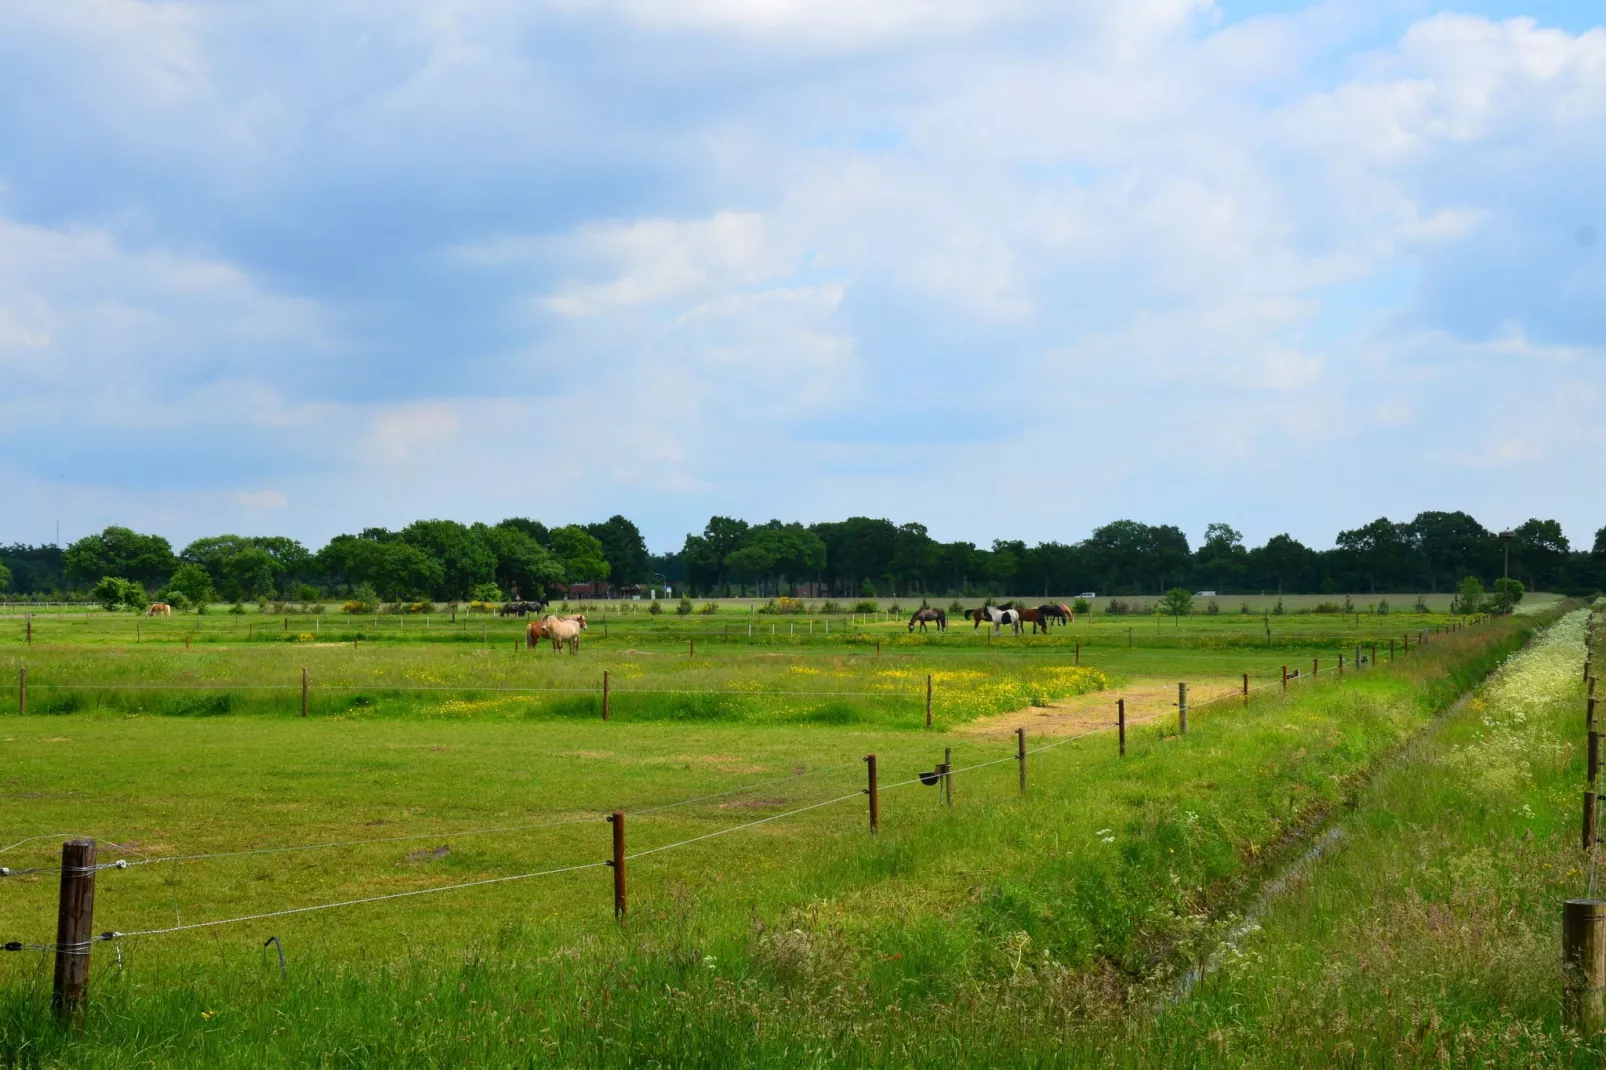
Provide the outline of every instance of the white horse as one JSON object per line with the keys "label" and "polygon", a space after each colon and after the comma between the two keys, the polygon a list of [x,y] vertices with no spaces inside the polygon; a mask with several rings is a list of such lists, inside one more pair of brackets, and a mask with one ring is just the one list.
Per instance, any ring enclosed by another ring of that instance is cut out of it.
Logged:
{"label": "white horse", "polygon": [[541,622],[544,634],[552,640],[554,652],[561,652],[565,643],[569,644],[570,654],[577,654],[580,643],[580,633],[588,629],[583,615],[562,618],[548,614]]}
{"label": "white horse", "polygon": [[1019,611],[1014,609],[1002,609],[989,605],[982,608],[984,613],[993,626],[994,634],[998,634],[1001,626],[1006,624],[1012,626],[1014,634],[1018,635],[1022,633],[1021,617]]}
{"label": "white horse", "polygon": [[147,617],[170,617],[172,613],[172,609],[171,605],[167,603],[158,602],[150,605],[147,610]]}

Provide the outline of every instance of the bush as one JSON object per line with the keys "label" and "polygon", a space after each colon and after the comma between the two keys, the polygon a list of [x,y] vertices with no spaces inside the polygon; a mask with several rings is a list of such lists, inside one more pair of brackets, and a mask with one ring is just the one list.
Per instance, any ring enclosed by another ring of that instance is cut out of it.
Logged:
{"label": "bush", "polygon": [[1131,612],[1131,608],[1130,604],[1123,600],[1113,599],[1107,605],[1105,612],[1108,615],[1125,615]]}
{"label": "bush", "polygon": [[686,596],[682,596],[677,605],[676,611],[678,615],[684,616],[691,615],[694,611],[694,606],[692,600]]}
{"label": "bush", "polygon": [[839,614],[843,612],[842,606],[836,601],[828,599],[821,604],[820,611],[822,614],[829,615]]}
{"label": "bush", "polygon": [[1280,596],[1272,610],[1272,614],[1280,616],[1286,613],[1283,601]]}
{"label": "bush", "polygon": [[294,592],[295,600],[305,604],[316,602],[320,599],[321,595],[318,589],[312,585],[303,583],[297,586]]}
{"label": "bush", "polygon": [[861,582],[860,597],[872,600],[877,594],[877,590],[874,584],[870,580],[866,579]]}
{"label": "bush", "polygon": [[1240,615],[1250,615],[1251,611],[1246,602],[1241,604]]}
{"label": "bush", "polygon": [[1424,596],[1418,595],[1413,608],[1414,612],[1420,614],[1427,614],[1431,612],[1430,608],[1427,603]]}
{"label": "bush", "polygon": [[245,615],[247,612],[242,602],[236,601],[231,606],[229,612],[234,615]]}
{"label": "bush", "polygon": [[758,609],[758,613],[772,614],[801,613],[804,609],[803,603],[798,599],[785,596],[768,600],[765,605]]}
{"label": "bush", "polygon": [[503,600],[503,593],[495,583],[485,582],[474,586],[471,592],[471,599],[480,602],[499,602]]}
{"label": "bush", "polygon": [[180,612],[186,611],[192,608],[192,602],[180,591],[158,591],[157,600],[166,603],[174,610]]}
{"label": "bush", "polygon": [[950,616],[960,617],[967,611],[959,600],[955,599],[949,606],[947,611]]}
{"label": "bush", "polygon": [[1092,612],[1092,606],[1089,600],[1082,597],[1077,597],[1072,604],[1072,612],[1079,615],[1086,615]]}
{"label": "bush", "polygon": [[1381,599],[1377,605],[1376,612],[1380,615],[1388,615],[1390,612],[1389,602],[1385,599]]}
{"label": "bush", "polygon": [[1320,602],[1314,606],[1311,612],[1318,614],[1337,614],[1341,612],[1341,608],[1337,603],[1329,602]]}
{"label": "bush", "polygon": [[1207,615],[1218,615],[1220,612],[1220,607],[1216,600],[1212,598],[1207,604],[1205,611]]}
{"label": "bush", "polygon": [[890,604],[887,611],[894,616],[901,616],[902,612],[901,605],[895,601]]}
{"label": "bush", "polygon": [[864,600],[856,603],[853,608],[853,613],[874,613],[879,612],[879,605],[874,601]]}
{"label": "bush", "polygon": [[170,596],[175,593],[181,594],[197,606],[204,606],[217,600],[217,594],[209,574],[202,566],[192,563],[180,565],[173,574],[166,588]]}
{"label": "bush", "polygon": [[650,615],[656,616],[662,614],[662,605],[661,601],[657,599],[653,599],[650,603],[649,610]]}
{"label": "bush", "polygon": [[104,606],[107,611],[114,612],[124,608],[143,610],[148,603],[143,587],[137,583],[118,577],[103,577],[91,592],[92,599]]}
{"label": "bush", "polygon": [[1476,577],[1467,576],[1460,583],[1456,597],[1452,601],[1450,609],[1451,614],[1469,614],[1478,612],[1483,608],[1485,591],[1482,584]]}
{"label": "bush", "polygon": [[698,608],[698,613],[704,615],[715,615],[718,611],[718,607],[716,603],[712,602],[706,602]]}

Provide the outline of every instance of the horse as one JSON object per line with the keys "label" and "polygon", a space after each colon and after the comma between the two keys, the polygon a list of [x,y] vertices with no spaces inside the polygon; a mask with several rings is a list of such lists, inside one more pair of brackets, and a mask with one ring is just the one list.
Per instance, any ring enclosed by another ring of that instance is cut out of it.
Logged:
{"label": "horse", "polygon": [[147,617],[170,617],[172,613],[172,609],[171,605],[167,603],[157,602],[149,606],[146,613]]}
{"label": "horse", "polygon": [[533,649],[537,641],[545,637],[546,633],[544,627],[545,619],[541,618],[530,622],[527,626],[526,633],[526,649]]}
{"label": "horse", "polygon": [[1012,610],[1018,613],[1022,622],[1031,622],[1034,634],[1038,633],[1039,627],[1045,635],[1049,630],[1048,618],[1043,611],[1048,608],[1052,613],[1052,607],[1040,606],[1036,608],[1023,608]]}
{"label": "horse", "polygon": [[1060,612],[1061,618],[1067,623],[1074,623],[1075,615],[1071,607],[1061,603],[1056,607]]}
{"label": "horse", "polygon": [[1012,628],[1015,635],[1019,635],[1022,631],[1022,618],[1021,611],[1016,609],[1003,609],[991,606],[985,606],[976,612],[976,621],[978,626],[983,616],[993,625],[994,635],[999,632],[1001,625],[1009,624]]}
{"label": "horse", "polygon": [[581,632],[587,630],[586,622],[583,615],[577,615],[571,618],[564,618],[548,615],[541,620],[544,633],[552,640],[554,652],[561,652],[564,645],[568,645],[570,654],[578,654]]}
{"label": "horse", "polygon": [[935,622],[938,632],[946,631],[947,625],[947,620],[945,611],[939,608],[926,607],[916,611],[910,619],[908,626],[909,631],[913,633],[916,623],[919,624],[921,632],[927,632],[927,622]]}
{"label": "horse", "polygon": [[523,617],[530,613],[538,613],[546,607],[541,602],[517,601],[504,604],[499,611],[499,615],[504,616],[515,615]]}

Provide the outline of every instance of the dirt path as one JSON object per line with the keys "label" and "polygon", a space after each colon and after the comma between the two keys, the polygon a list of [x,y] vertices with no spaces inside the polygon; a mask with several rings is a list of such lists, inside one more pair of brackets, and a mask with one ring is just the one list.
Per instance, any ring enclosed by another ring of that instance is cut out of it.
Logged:
{"label": "dirt path", "polygon": [[[1017,727],[1026,727],[1030,735],[1066,736],[1115,725],[1117,699],[1125,698],[1128,723],[1148,721],[1175,710],[1178,683],[1174,680],[1152,677],[1135,677],[1121,687],[1058,700],[1046,707],[1033,707],[975,721],[954,729],[958,733],[1000,738],[1012,735]],[[1211,699],[1238,692],[1242,682],[1231,677],[1222,676],[1189,681],[1189,706],[1197,706]]]}

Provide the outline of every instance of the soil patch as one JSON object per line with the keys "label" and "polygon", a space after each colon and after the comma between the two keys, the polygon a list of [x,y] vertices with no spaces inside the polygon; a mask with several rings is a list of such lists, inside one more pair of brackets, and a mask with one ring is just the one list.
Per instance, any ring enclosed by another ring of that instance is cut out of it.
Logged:
{"label": "soil patch", "polygon": [[[1058,700],[1045,707],[1032,707],[971,722],[955,729],[956,733],[1002,738],[1013,734],[1016,728],[1025,726],[1029,735],[1068,736],[1116,725],[1116,700],[1125,698],[1128,725],[1154,720],[1176,711],[1177,681],[1159,677],[1136,677],[1119,687]],[[1189,681],[1189,708],[1195,708],[1210,700],[1237,693],[1242,685],[1238,679],[1223,676]]]}

